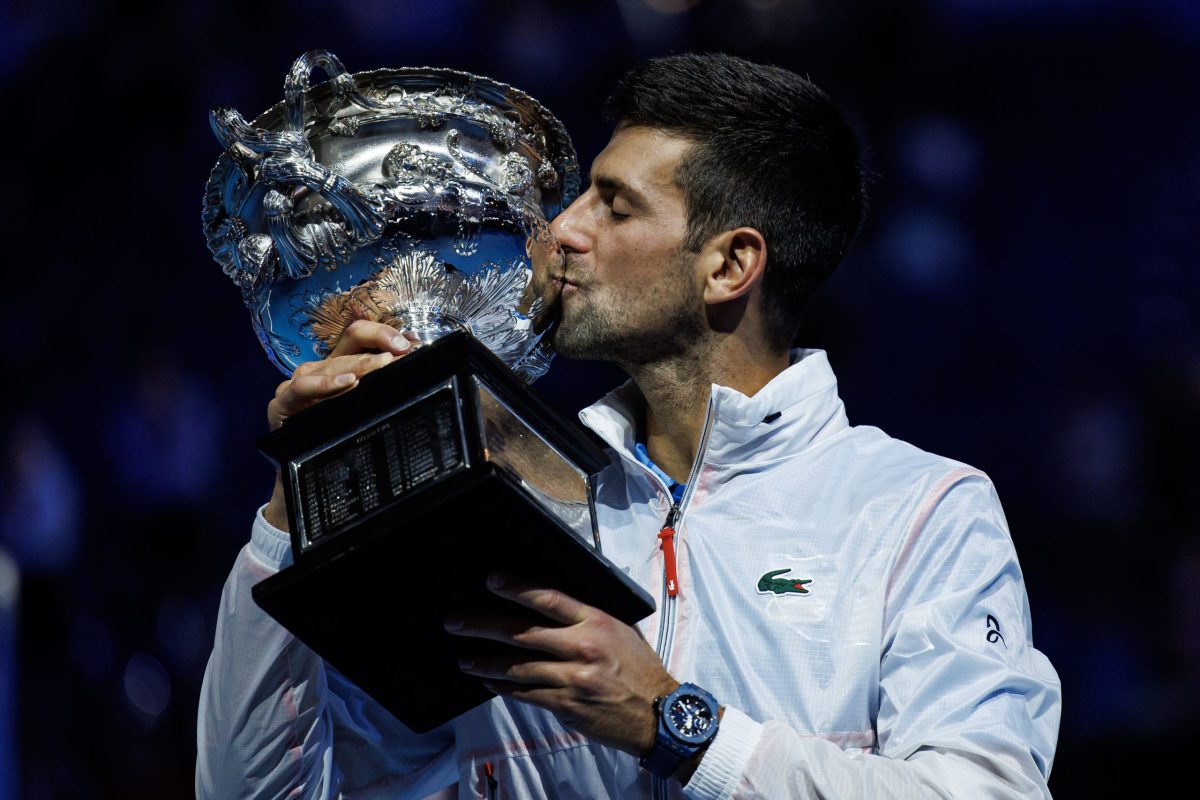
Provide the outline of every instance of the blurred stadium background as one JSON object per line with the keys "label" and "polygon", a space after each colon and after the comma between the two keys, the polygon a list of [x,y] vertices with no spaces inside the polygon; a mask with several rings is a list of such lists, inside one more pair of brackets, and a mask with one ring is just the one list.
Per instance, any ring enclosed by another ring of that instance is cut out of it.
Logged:
{"label": "blurred stadium background", "polygon": [[[513,84],[542,101],[566,123],[585,166],[608,138],[598,108],[609,85],[639,58],[684,50],[722,50],[806,73],[833,96],[862,134],[873,173],[873,207],[861,240],[807,313],[801,342],[829,350],[850,418],[988,471],[998,487],[1028,582],[1036,645],[1050,656],[1063,681],[1066,704],[1052,785],[1056,798],[1113,797],[1175,774],[1186,781],[1200,713],[1200,275],[1200,5],[1190,0],[613,0],[486,2],[482,0],[120,3],[97,0],[0,0],[0,107],[4,112],[3,282],[0,336],[9,343],[0,422],[0,798],[181,798],[191,796],[196,705],[221,585],[273,476],[252,442],[264,430],[266,402],[279,379],[253,338],[238,292],[209,257],[201,232],[200,203],[205,179],[220,150],[206,123],[211,105],[230,104],[252,118],[282,98],[283,76],[294,58],[313,48],[331,49],[351,71],[406,65],[453,66]],[[568,415],[621,379],[611,367],[560,361],[535,388]]]}

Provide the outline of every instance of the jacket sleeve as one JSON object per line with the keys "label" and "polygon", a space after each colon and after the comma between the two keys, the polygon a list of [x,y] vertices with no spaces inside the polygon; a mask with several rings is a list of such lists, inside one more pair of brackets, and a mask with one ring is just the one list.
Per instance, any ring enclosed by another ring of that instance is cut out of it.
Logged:
{"label": "jacket sleeve", "polygon": [[1059,679],[1049,661],[1032,644],[1030,613],[1024,583],[1000,504],[987,477],[973,472],[935,489],[924,501],[895,550],[885,590],[875,749],[853,752],[819,737],[802,735],[778,721],[756,721],[736,709],[726,708],[718,733],[683,792],[688,798],[923,798],[978,797],[1022,799],[1051,797],[1047,784],[1057,740],[1061,703]]}
{"label": "jacket sleeve", "polygon": [[349,792],[386,786],[388,797],[422,797],[455,781],[452,734],[448,726],[420,735],[407,729],[266,614],[252,601],[251,586],[291,562],[289,535],[267,524],[260,508],[249,544],[240,552],[222,593],[214,643],[201,688],[197,735],[196,798],[308,798],[324,800]]}

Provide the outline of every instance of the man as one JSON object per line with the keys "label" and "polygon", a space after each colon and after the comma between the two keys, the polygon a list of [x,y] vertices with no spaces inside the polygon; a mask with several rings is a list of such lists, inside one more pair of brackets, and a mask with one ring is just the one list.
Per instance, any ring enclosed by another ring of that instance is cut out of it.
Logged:
{"label": "man", "polygon": [[[491,591],[540,612],[547,622],[466,616],[445,621],[460,636],[503,640],[526,649],[521,659],[464,659],[462,669],[485,678],[498,697],[426,736],[413,735],[253,607],[248,588],[287,559],[286,515],[278,485],[229,581],[201,702],[197,788],[199,796],[417,797],[456,782],[461,797],[608,797],[785,798],[1046,797],[1061,702],[1055,670],[1032,645],[1027,598],[1002,511],[988,478],[973,468],[923,452],[871,428],[849,426],[824,353],[789,349],[804,302],[838,264],[860,224],[864,201],[857,143],[826,95],[790,72],[720,55],[681,55],[649,62],[622,80],[608,106],[616,131],[593,165],[590,188],[552,223],[559,250],[538,264],[538,283],[562,305],[553,344],[565,356],[614,361],[632,380],[580,415],[610,445],[614,462],[600,475],[596,506],[607,556],[660,598],[657,612],[634,629],[552,587],[529,586],[517,576],[492,576]],[[326,396],[353,388],[360,376],[409,351],[409,341],[383,325],[359,322],[325,361],[303,366],[268,405],[271,425]],[[382,636],[405,635],[400,621]]]}

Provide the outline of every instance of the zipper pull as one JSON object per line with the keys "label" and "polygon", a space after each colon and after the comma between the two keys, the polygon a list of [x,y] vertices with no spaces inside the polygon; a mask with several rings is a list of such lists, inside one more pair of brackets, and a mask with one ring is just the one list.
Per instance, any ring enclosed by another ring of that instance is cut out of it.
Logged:
{"label": "zipper pull", "polygon": [[491,762],[485,762],[484,768],[488,789],[488,794],[489,800],[494,800],[497,796],[498,782],[494,776],[494,770]]}
{"label": "zipper pull", "polygon": [[658,535],[664,557],[664,569],[668,597],[675,597],[678,593],[678,580],[674,539],[676,532],[673,527],[674,522],[679,510],[679,506],[676,502],[671,508],[661,530]]}

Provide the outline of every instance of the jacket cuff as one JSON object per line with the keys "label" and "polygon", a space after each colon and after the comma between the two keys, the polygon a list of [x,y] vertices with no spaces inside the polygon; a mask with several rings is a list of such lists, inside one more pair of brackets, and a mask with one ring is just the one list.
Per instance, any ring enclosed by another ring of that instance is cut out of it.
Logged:
{"label": "jacket cuff", "polygon": [[290,534],[279,529],[267,522],[264,516],[265,504],[258,509],[252,529],[250,547],[251,554],[260,562],[276,571],[288,566],[292,563],[291,540]]}
{"label": "jacket cuff", "polygon": [[720,721],[718,732],[705,752],[697,768],[683,790],[684,796],[690,800],[729,800],[733,795],[752,753],[758,745],[762,730],[762,725],[737,709],[726,706]]}

